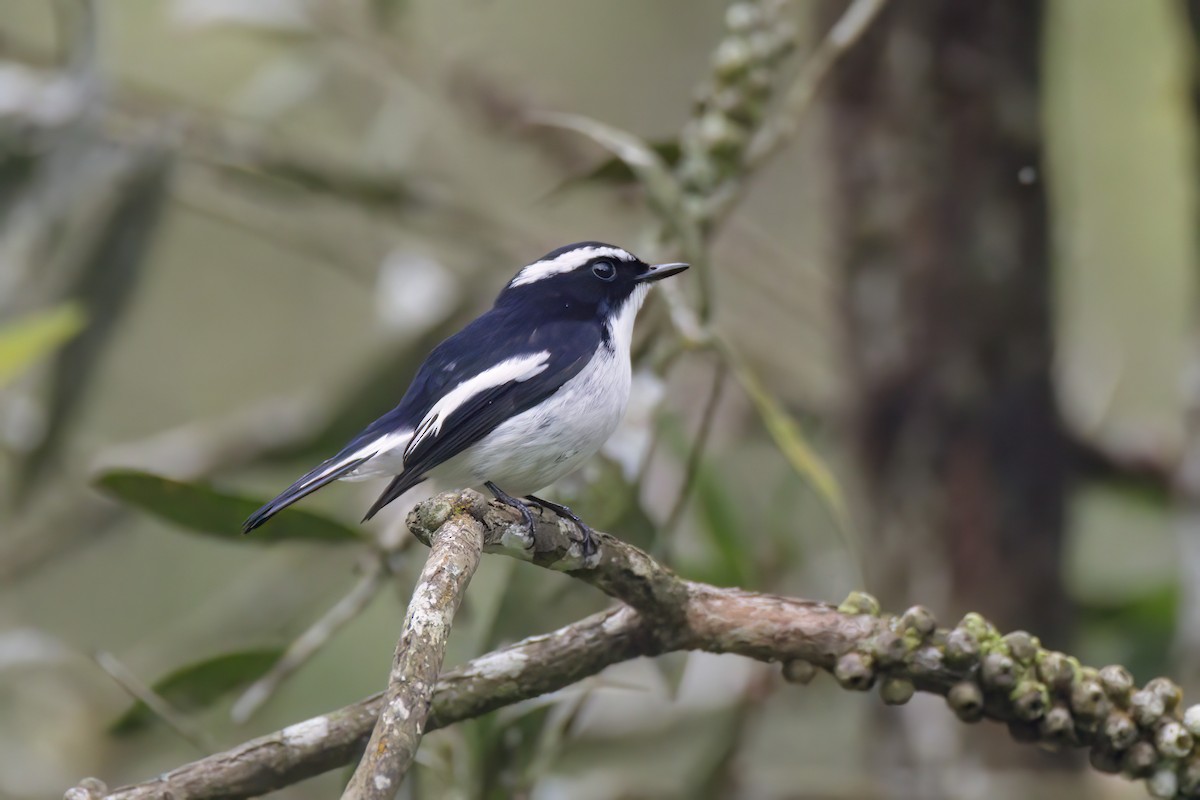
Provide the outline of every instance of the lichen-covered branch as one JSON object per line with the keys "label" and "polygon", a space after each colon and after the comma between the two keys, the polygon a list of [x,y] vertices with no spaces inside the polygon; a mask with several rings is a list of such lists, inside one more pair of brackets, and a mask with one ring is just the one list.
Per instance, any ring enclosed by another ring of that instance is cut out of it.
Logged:
{"label": "lichen-covered branch", "polygon": [[363,756],[343,794],[343,800],[389,800],[394,797],[420,743],[444,657],[453,619],[480,561],[483,544],[483,528],[478,520],[466,513],[447,517],[429,536],[430,553],[410,600],[402,632],[397,644],[384,702]]}
{"label": "lichen-covered branch", "polygon": [[682,623],[687,600],[688,584],[644,552],[602,532],[596,532],[597,552],[588,558],[584,556],[573,524],[553,514],[540,512],[538,529],[531,539],[519,514],[506,506],[490,503],[478,492],[467,490],[441,494],[417,506],[409,515],[408,526],[417,538],[428,545],[433,533],[455,514],[466,513],[484,524],[484,551],[513,556],[547,568],[571,574],[653,618]]}
{"label": "lichen-covered branch", "polygon": [[[427,726],[431,730],[564,687],[624,660],[682,650],[703,650],[782,662],[787,680],[807,683],[819,668],[830,672],[843,688],[864,691],[877,686],[885,704],[902,704],[918,690],[942,695],[957,718],[969,723],[987,719],[1005,723],[1016,740],[1060,747],[1088,747],[1094,768],[1146,779],[1155,797],[1200,797],[1200,760],[1193,742],[1200,733],[1200,706],[1183,710],[1180,688],[1162,677],[1138,688],[1124,667],[1087,668],[1071,656],[1043,649],[1035,636],[1020,631],[1002,635],[979,614],[969,614],[953,628],[939,628],[931,612],[918,606],[898,615],[883,614],[871,596],[855,592],[839,606],[685,581],[636,548],[597,532],[598,553],[585,560],[570,525],[547,518],[530,538],[513,510],[488,503],[476,492],[442,494],[420,505],[408,519],[413,532],[424,541],[450,520],[467,517],[481,524],[484,548],[571,574],[627,604],[473,660],[439,677]],[[376,696],[177,769],[149,782],[108,793],[90,779],[67,794],[71,800],[139,800],[169,796],[177,800],[260,795],[349,762],[360,751],[384,702]]]}

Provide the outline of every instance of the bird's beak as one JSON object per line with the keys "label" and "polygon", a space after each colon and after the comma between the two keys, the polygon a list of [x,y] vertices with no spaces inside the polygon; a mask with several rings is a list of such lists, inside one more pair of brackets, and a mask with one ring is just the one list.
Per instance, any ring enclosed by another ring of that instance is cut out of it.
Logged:
{"label": "bird's beak", "polygon": [[637,279],[642,282],[650,282],[657,281],[678,274],[689,268],[689,264],[680,262],[678,263],[671,263],[651,265],[648,270]]}

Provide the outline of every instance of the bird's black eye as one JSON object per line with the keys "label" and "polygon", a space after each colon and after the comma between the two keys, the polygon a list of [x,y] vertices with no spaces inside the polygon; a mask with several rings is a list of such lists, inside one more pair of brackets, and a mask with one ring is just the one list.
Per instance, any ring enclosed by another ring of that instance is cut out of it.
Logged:
{"label": "bird's black eye", "polygon": [[612,262],[607,260],[601,260],[596,262],[592,266],[592,272],[598,278],[605,281],[612,281],[616,276],[617,272],[616,268]]}

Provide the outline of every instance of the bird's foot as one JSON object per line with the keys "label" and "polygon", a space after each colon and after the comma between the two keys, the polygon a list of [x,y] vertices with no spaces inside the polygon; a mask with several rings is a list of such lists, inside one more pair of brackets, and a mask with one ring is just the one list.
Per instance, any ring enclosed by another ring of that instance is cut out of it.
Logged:
{"label": "bird's foot", "polygon": [[598,549],[593,537],[591,528],[567,506],[545,500],[533,495],[526,495],[526,499],[540,507],[551,511],[561,518],[569,519],[574,523],[580,534],[580,542],[583,555],[586,558],[595,554]]}
{"label": "bird's foot", "polygon": [[492,482],[485,482],[484,486],[489,490],[498,501],[515,509],[521,514],[528,531],[523,539],[523,543],[526,550],[533,550],[535,545],[535,522],[532,512],[527,504],[521,500],[513,497],[502,490]]}

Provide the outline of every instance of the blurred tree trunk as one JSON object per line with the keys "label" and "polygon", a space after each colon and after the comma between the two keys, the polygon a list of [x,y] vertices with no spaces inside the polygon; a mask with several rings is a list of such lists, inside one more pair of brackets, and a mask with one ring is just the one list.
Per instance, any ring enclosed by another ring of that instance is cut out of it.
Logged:
{"label": "blurred tree trunk", "polygon": [[851,423],[870,507],[869,534],[902,558],[869,561],[874,585],[890,605],[930,596],[921,562],[948,567],[948,614],[978,609],[1005,628],[1027,628],[1060,645],[1070,616],[1059,578],[1066,484],[1065,446],[1052,386],[1052,301],[1038,111],[1040,3],[1035,0],[912,0],[892,4],[867,39],[836,69],[831,88],[836,212],[854,398]]}
{"label": "blurred tree trunk", "polygon": [[1035,630],[1049,646],[1065,646],[1071,612],[1060,581],[1067,469],[1064,439],[1052,385],[1052,300],[1039,113],[1039,51],[1043,4],[1037,0],[898,0],[833,72],[828,98],[833,178],[832,206],[843,292],[851,396],[849,425],[862,482],[868,587],[890,607],[913,602],[927,603],[949,622],[967,610],[978,610],[1003,628]]}
{"label": "blurred tree trunk", "polygon": [[[1177,535],[1179,547],[1179,599],[1177,607],[1176,634],[1173,646],[1173,667],[1180,681],[1189,693],[1195,691],[1200,684],[1200,586],[1196,583],[1200,574],[1200,312],[1193,323],[1191,362],[1185,366],[1182,384],[1185,392],[1185,434],[1181,461],[1175,477]],[[1183,8],[1193,43],[1193,61],[1200,62],[1200,0],[1183,0]],[[1200,131],[1200,72],[1194,62],[1191,89],[1194,130]]]}

